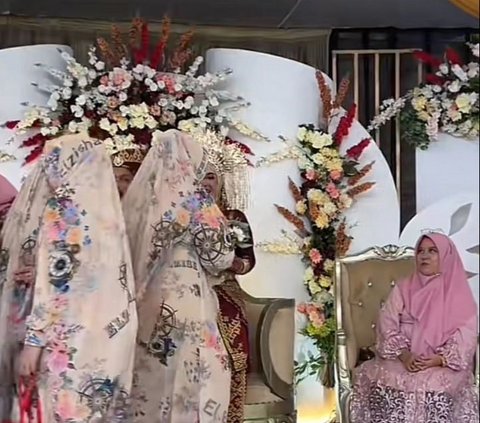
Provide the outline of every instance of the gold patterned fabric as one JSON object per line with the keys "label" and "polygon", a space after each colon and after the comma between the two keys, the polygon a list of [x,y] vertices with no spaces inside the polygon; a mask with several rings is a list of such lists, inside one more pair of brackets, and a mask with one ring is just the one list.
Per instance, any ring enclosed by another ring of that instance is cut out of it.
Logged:
{"label": "gold patterned fabric", "polygon": [[242,291],[237,281],[232,274],[224,283],[214,287],[218,297],[219,303],[219,308],[218,325],[228,353],[231,361],[231,377],[230,400],[228,412],[228,423],[239,423],[243,422],[243,418],[246,393],[246,385],[248,366],[248,323],[246,319],[245,303],[242,297]]}

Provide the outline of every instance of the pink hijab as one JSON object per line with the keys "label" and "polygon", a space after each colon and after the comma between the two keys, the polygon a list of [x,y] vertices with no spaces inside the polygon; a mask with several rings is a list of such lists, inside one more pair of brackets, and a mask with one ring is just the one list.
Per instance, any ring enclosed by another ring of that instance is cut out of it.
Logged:
{"label": "pink hijab", "polygon": [[431,355],[437,348],[441,346],[459,329],[469,322],[477,313],[477,307],[467,279],[467,275],[458,252],[453,242],[445,235],[438,233],[434,233],[421,237],[417,244],[417,248],[424,237],[431,239],[438,249],[440,262],[440,274],[428,277],[421,274],[418,270],[400,287],[407,311],[415,321],[413,329],[411,352],[420,355]]}
{"label": "pink hijab", "polygon": [[6,178],[0,175],[0,217],[5,217],[5,216],[13,202],[17,194],[17,190],[13,186]]}

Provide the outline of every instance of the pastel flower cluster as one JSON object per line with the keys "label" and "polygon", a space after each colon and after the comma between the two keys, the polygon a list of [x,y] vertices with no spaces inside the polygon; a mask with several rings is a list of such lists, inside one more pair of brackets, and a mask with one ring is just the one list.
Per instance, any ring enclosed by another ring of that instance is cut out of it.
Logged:
{"label": "pastel flower cluster", "polygon": [[421,52],[416,55],[418,59],[435,69],[434,73],[427,76],[426,83],[409,91],[406,95],[396,100],[392,99],[385,100],[381,107],[380,114],[373,119],[368,130],[375,130],[396,116],[400,116],[402,125],[403,139],[422,149],[428,148],[430,142],[437,140],[439,132],[444,132],[454,136],[470,139],[478,139],[479,133],[479,113],[480,109],[479,96],[479,80],[478,45],[469,44],[473,56],[478,59],[465,65],[455,51],[447,49],[443,62],[425,53]]}
{"label": "pastel flower cluster", "polygon": [[[203,61],[203,57],[197,57],[181,74],[184,64],[172,64],[165,55],[166,41],[159,42],[160,53],[157,52],[149,57],[148,28],[144,24],[142,54],[129,54],[126,46],[123,56],[116,61],[108,60],[111,54],[105,47],[106,40],[99,40],[99,47],[92,47],[89,52],[89,62],[86,67],[65,51],[60,53],[66,64],[66,72],[37,64],[51,76],[55,83],[49,86],[37,85],[38,89],[49,94],[49,99],[46,107],[31,105],[24,118],[19,122],[8,122],[7,126],[21,133],[34,129],[36,134],[23,142],[23,146],[32,148],[27,163],[40,155],[46,141],[61,134],[87,132],[93,137],[104,140],[112,154],[119,150],[136,146],[148,148],[152,140],[152,134],[157,130],[177,129],[182,123],[203,128],[209,128],[225,135],[231,126],[255,136],[262,137],[235,119],[232,112],[249,105],[244,99],[216,86],[232,74],[229,69],[214,74],[210,73],[199,74],[199,68]],[[182,45],[183,51],[173,53],[174,58],[182,54],[182,60],[186,61],[192,52]],[[113,50],[117,51],[124,47],[120,45]],[[158,57],[159,53],[163,59],[160,64]]]}
{"label": "pastel flower cluster", "polygon": [[[373,187],[374,182],[360,182],[372,170],[373,162],[359,168],[359,161],[364,151],[370,145],[371,139],[363,139],[347,150],[345,154],[340,154],[340,146],[347,135],[353,122],[352,112],[347,112],[340,120],[338,127],[333,133],[324,132],[313,125],[300,125],[297,135],[297,142],[261,160],[261,165],[270,165],[286,158],[297,159],[302,181],[301,186],[297,186],[291,179],[288,185],[295,201],[295,212],[276,204],[277,211],[296,228],[297,240],[283,232],[281,240],[257,244],[263,251],[278,254],[300,254],[306,265],[303,281],[310,296],[310,301],[299,305],[298,310],[306,319],[306,324],[300,333],[313,340],[319,353],[296,366],[297,381],[301,381],[306,375],[320,372],[333,363],[335,325],[333,287],[333,279],[336,256],[345,254],[348,250],[351,239],[346,233],[344,214],[352,205],[357,196]],[[326,386],[331,387],[331,377],[322,381]]]}

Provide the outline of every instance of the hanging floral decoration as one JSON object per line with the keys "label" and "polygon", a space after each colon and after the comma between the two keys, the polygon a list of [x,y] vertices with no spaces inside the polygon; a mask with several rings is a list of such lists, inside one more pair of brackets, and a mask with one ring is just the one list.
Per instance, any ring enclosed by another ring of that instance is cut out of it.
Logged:
{"label": "hanging floral decoration", "polygon": [[368,129],[372,131],[379,128],[396,116],[400,118],[401,133],[402,140],[422,150],[428,149],[430,143],[436,141],[440,131],[458,137],[470,139],[478,139],[480,111],[479,98],[479,43],[469,45],[472,55],[477,59],[467,64],[463,63],[458,53],[448,48],[442,61],[424,52],[416,52],[416,58],[433,69],[433,73],[426,76],[426,83],[414,88],[398,99],[387,99],[381,104],[380,114],[373,119]]}
{"label": "hanging floral decoration", "polygon": [[[343,143],[348,136],[355,119],[355,105],[351,106],[346,113],[341,108],[348,86],[348,79],[341,82],[337,97],[333,97],[322,73],[318,71],[317,79],[324,112],[322,120],[326,129],[321,129],[311,124],[299,126],[296,143],[288,146],[280,152],[260,161],[261,165],[272,164],[282,159],[289,158],[298,159],[302,183],[298,187],[292,180],[288,181],[290,191],[295,201],[295,210],[292,211],[281,205],[275,205],[276,209],[295,228],[295,237],[283,233],[280,241],[256,245],[264,251],[285,254],[300,254],[306,266],[304,282],[311,301],[298,305],[298,311],[306,317],[306,324],[301,333],[312,340],[318,351],[301,363],[296,363],[296,374],[298,382],[311,375],[318,375],[326,387],[333,387],[334,383],[332,368],[334,361],[335,327],[333,286],[334,265],[335,257],[345,255],[349,249],[352,239],[348,234],[348,226],[344,217],[344,212],[351,207],[357,197],[374,187],[374,182],[362,182],[375,164],[369,163],[361,167],[359,161],[362,154],[372,141],[368,138],[361,140],[343,154]],[[341,115],[337,125],[333,129],[332,118]]]}
{"label": "hanging floral decoration", "polygon": [[226,134],[230,127],[253,138],[264,139],[262,135],[244,125],[233,117],[232,112],[249,105],[244,99],[216,87],[218,83],[226,79],[231,73],[230,69],[214,74],[199,74],[199,68],[203,61],[202,57],[193,58],[190,46],[193,35],[192,31],[182,35],[175,48],[170,48],[170,20],[164,18],[160,39],[154,44],[147,23],[139,19],[134,19],[127,38],[113,25],[110,40],[98,39],[96,47],[92,47],[89,52],[89,64],[85,67],[66,52],[60,52],[67,65],[65,73],[38,63],[57,83],[51,86],[37,86],[39,90],[46,91],[50,96],[46,107],[31,105],[23,120],[7,122],[6,126],[17,133],[30,135],[21,145],[30,149],[25,162],[33,161],[41,154],[45,142],[62,134],[88,131],[91,136],[103,140],[113,154],[116,150],[135,147],[147,149],[155,131],[179,127],[181,122]]}

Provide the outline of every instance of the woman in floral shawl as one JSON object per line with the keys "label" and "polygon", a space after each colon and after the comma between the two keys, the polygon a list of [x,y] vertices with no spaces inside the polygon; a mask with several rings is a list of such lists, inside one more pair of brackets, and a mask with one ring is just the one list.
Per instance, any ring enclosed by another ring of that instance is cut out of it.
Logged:
{"label": "woman in floral shawl", "polygon": [[231,266],[234,258],[233,246],[229,239],[226,220],[212,197],[199,188],[206,166],[206,157],[201,145],[185,134],[175,130],[155,134],[152,147],[124,198],[124,210],[132,252],[137,290],[140,327],[137,342],[133,397],[136,423],[226,423],[229,400],[230,373],[228,355],[219,332],[216,320],[218,308],[214,292],[207,282],[207,273],[216,274]]}
{"label": "woman in floral shawl", "polygon": [[48,190],[45,179],[42,175],[41,165],[37,165],[28,176],[14,202],[9,206],[10,212],[6,214],[3,229],[1,233],[2,241],[0,272],[0,415],[0,423],[10,423],[15,396],[15,379],[14,370],[25,339],[25,321],[31,310],[34,282],[34,269],[37,253],[39,221],[48,198]]}
{"label": "woman in floral shawl", "polygon": [[416,249],[416,270],[412,276],[401,282],[394,288],[379,316],[376,357],[362,364],[355,372],[351,417],[353,423],[479,423],[478,392],[474,385],[473,369],[475,352],[478,336],[478,312],[461,259],[453,242],[444,234],[432,233],[421,237]]}
{"label": "woman in floral shawl", "polygon": [[[35,283],[31,311],[26,323],[24,346],[18,366],[24,380],[35,373],[42,421],[64,423],[104,422],[123,423],[129,420],[127,402],[130,392],[137,321],[133,290],[133,275],[120,202],[109,156],[100,141],[92,140],[86,135],[79,134],[61,138],[48,143],[43,156],[17,200],[5,229],[4,245],[11,253],[6,272],[5,288],[2,297],[2,327],[15,321],[19,315],[17,300],[18,283],[10,276],[15,271],[27,245],[24,240],[25,234],[12,225],[22,219],[35,228]],[[7,328],[5,333],[7,347],[15,347],[21,342],[17,333]],[[16,356],[8,353],[1,354],[2,362],[11,363]],[[26,311],[21,317],[28,313],[26,301],[22,301]]]}
{"label": "woman in floral shawl", "polygon": [[246,310],[245,295],[237,279],[237,275],[246,275],[255,268],[256,261],[253,243],[253,234],[245,213],[231,206],[236,203],[229,198],[233,195],[227,195],[224,180],[225,176],[230,176],[220,164],[223,160],[215,160],[216,166],[210,165],[202,182],[204,189],[214,197],[231,225],[234,235],[237,239],[235,251],[235,258],[231,267],[217,276],[210,276],[209,281],[214,287],[219,302],[218,322],[219,328],[229,354],[232,372],[230,392],[230,402],[228,416],[228,423],[242,423],[244,419],[244,412],[247,389],[247,374],[249,366],[249,331]]}

